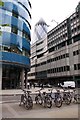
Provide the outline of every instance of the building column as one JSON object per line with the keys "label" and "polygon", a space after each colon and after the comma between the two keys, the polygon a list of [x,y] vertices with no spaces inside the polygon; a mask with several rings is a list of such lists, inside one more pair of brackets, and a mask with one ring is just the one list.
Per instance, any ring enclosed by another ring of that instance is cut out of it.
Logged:
{"label": "building column", "polygon": [[25,88],[27,88],[27,84],[28,80],[27,79],[27,70],[25,70]]}
{"label": "building column", "polygon": [[2,90],[2,65],[0,65],[0,90]]}
{"label": "building column", "polygon": [[24,69],[22,69],[21,74],[21,89],[24,89]]}

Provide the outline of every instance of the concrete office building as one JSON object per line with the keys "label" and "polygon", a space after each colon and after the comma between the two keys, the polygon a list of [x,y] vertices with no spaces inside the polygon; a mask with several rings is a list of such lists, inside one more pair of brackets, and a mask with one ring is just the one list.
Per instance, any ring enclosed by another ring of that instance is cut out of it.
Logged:
{"label": "concrete office building", "polygon": [[16,88],[20,88],[20,85],[22,88],[26,87],[27,77],[27,73],[30,69],[30,45],[31,35],[30,33],[31,27],[30,23],[31,19],[31,15],[30,11],[31,7],[31,4],[29,0],[0,0],[0,71],[3,71],[0,73],[2,73],[0,77],[0,89],[7,89]]}
{"label": "concrete office building", "polygon": [[[34,36],[36,37],[34,37],[36,42],[34,42],[31,46],[31,69],[29,73],[28,71],[28,80],[32,82],[35,82],[37,80],[37,76],[40,80],[40,74],[37,74],[38,70],[39,72],[42,71],[43,67],[42,69],[40,68],[38,69],[39,66],[36,65],[39,64],[42,60],[42,58],[44,62],[44,56],[46,56],[47,48],[47,30],[48,26],[45,21],[41,18],[36,24],[35,27],[34,32]],[[45,62],[47,60],[46,58]],[[45,67],[44,69],[46,69]],[[41,76],[42,78],[42,75]]]}
{"label": "concrete office building", "polygon": [[[35,75],[35,79],[44,83],[49,83],[57,85],[59,81],[60,82],[61,82],[69,80],[74,80],[78,82],[79,85],[80,83],[80,3],[79,3],[75,10],[75,12],[69,17],[59,24],[57,26],[47,33],[47,50],[46,55],[39,58],[37,58],[37,62],[35,62],[32,66],[31,64],[31,69],[35,69],[37,71],[32,71],[32,74],[29,74],[29,78]],[[36,44],[33,48],[32,46],[32,51],[36,48]],[[42,46],[39,46],[39,50],[41,47]],[[45,42],[45,39],[44,40]],[[32,57],[31,58],[32,60]]]}

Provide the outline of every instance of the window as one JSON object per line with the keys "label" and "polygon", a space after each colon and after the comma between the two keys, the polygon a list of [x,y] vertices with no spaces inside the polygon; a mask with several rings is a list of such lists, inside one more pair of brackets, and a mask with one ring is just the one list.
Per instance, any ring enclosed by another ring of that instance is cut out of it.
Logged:
{"label": "window", "polygon": [[6,51],[10,52],[10,47],[4,46],[4,51]]}
{"label": "window", "polygon": [[67,45],[68,45],[72,44],[72,40],[70,39],[68,40],[67,41]]}
{"label": "window", "polygon": [[25,33],[27,32],[23,30],[22,35],[22,36],[28,40],[30,40],[30,39],[27,33]]}
{"label": "window", "polygon": [[76,42],[80,40],[80,34],[78,35],[77,35],[73,37],[73,41]]}
{"label": "window", "polygon": [[78,64],[78,70],[80,70],[80,64]]}
{"label": "window", "polygon": [[66,57],[64,53],[63,56],[64,59]]}
{"label": "window", "polygon": [[16,13],[13,9],[12,11],[12,16],[13,16],[17,18],[18,18],[18,13]]}
{"label": "window", "polygon": [[18,28],[16,26],[12,26],[11,28],[11,32],[15,33],[16,35],[18,32]]}
{"label": "window", "polygon": [[64,66],[64,71],[66,71],[66,66]]}
{"label": "window", "polygon": [[63,72],[63,67],[61,67],[61,72]]}
{"label": "window", "polygon": [[73,51],[73,56],[78,55],[79,55],[79,50],[75,50],[77,51]]}
{"label": "window", "polygon": [[66,66],[66,71],[70,71],[70,66]]}
{"label": "window", "polygon": [[3,2],[0,0],[0,6],[4,6],[4,2]]}
{"label": "window", "polygon": [[46,63],[50,63],[50,59],[46,61],[48,62]]}
{"label": "window", "polygon": [[69,57],[69,53],[66,53],[66,57]]}

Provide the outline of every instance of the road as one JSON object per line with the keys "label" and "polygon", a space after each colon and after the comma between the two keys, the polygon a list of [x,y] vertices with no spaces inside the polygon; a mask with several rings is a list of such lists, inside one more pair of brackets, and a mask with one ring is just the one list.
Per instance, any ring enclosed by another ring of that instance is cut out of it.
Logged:
{"label": "road", "polygon": [[[2,96],[2,97],[1,101],[4,103],[7,102],[11,103],[9,102],[16,102],[20,101],[21,97],[21,95],[12,95],[8,96]],[[32,95],[31,95],[33,100],[35,100],[35,94],[34,94]]]}
{"label": "road", "polygon": [[[79,110],[80,112],[80,106],[78,104],[74,104],[72,103],[68,106],[64,104],[63,104],[61,108],[56,108],[54,105],[54,103],[51,109],[47,108],[42,107],[44,106],[36,105],[35,102],[32,110],[27,110],[23,107],[25,106],[21,106],[20,108],[19,103],[20,99],[20,95],[15,95],[13,96],[2,96],[2,100],[3,104],[0,104],[0,117],[2,116],[4,118],[78,118],[79,114],[80,116]],[[36,95],[32,95],[33,101],[35,96]]]}
{"label": "road", "polygon": [[[19,106],[19,103],[4,103],[4,104],[0,104],[0,108],[1,106],[2,105],[2,117],[5,118],[78,118],[79,112],[79,108],[78,104],[74,104],[72,103],[68,106],[64,104],[61,108],[57,108],[53,105],[51,109],[49,108],[44,108],[43,106],[37,105],[36,106],[35,102],[32,110],[27,110],[23,107],[25,106]],[[0,113],[1,115],[1,111]]]}

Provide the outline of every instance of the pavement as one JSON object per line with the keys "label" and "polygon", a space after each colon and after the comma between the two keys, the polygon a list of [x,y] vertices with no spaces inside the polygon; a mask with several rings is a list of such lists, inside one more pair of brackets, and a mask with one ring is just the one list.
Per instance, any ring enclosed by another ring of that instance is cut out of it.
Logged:
{"label": "pavement", "polygon": [[[42,120],[39,118],[54,118],[56,119],[54,120],[58,120],[55,118],[62,118],[64,118],[60,120],[67,120],[67,118],[74,118],[71,120],[75,120],[75,118],[78,118],[78,105],[76,104],[71,104],[68,106],[64,104],[63,104],[61,108],[59,108],[55,107],[54,102],[53,105],[51,108],[44,108],[44,107],[43,105],[39,105],[35,104],[33,105],[33,109],[28,110],[27,111],[23,105],[21,106],[19,106],[19,103],[6,103],[2,105],[2,117],[6,120],[6,118],[9,118],[11,120],[15,120],[15,118],[17,118],[21,120],[23,119],[24,120],[26,119],[27,120],[27,118],[38,118],[40,119],[38,120]],[[1,103],[0,105],[1,107]]]}

